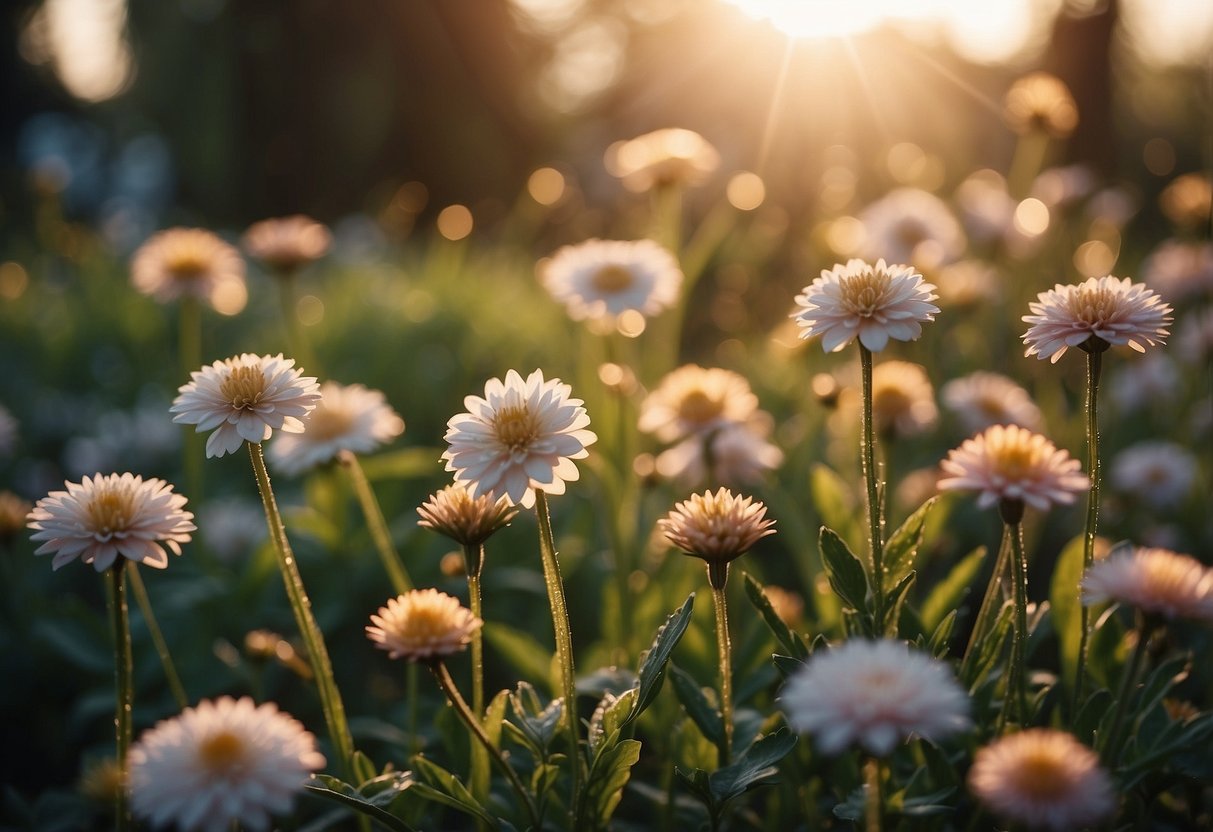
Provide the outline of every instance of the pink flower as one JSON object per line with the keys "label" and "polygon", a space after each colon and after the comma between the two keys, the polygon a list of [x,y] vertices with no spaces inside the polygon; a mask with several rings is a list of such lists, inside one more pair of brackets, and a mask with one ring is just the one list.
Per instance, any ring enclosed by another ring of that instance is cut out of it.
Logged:
{"label": "pink flower", "polygon": [[969,490],[981,492],[977,504],[985,509],[1002,501],[1019,501],[1045,511],[1052,503],[1067,504],[1073,502],[1075,494],[1087,490],[1090,484],[1088,478],[1080,472],[1080,463],[1043,436],[1021,427],[998,425],[965,441],[959,448],[953,449],[941,464],[945,476],[938,484],[939,490]]}
{"label": "pink flower", "polygon": [[1021,319],[1032,325],[1022,337],[1027,347],[1026,356],[1036,355],[1041,359],[1048,358],[1055,364],[1069,348],[1079,346],[1096,351],[1115,345],[1127,345],[1139,352],[1145,352],[1145,347],[1164,343],[1171,320],[1172,308],[1154,292],[1141,284],[1134,284],[1130,279],[1105,276],[1088,280],[1078,285],[1056,285],[1053,289],[1038,295],[1038,300],[1029,304],[1031,314]]}
{"label": "pink flower", "polygon": [[1113,601],[1129,604],[1147,613],[1158,614],[1170,619],[1181,617],[1213,622],[1213,571],[1189,556],[1158,548],[1117,548],[1106,558],[1095,563],[1087,570],[1082,582],[1082,597],[1085,604]]}

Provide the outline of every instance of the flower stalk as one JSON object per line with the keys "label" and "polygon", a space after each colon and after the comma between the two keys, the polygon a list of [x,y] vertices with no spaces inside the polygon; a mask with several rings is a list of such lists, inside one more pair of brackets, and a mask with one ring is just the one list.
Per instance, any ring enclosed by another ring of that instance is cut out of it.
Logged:
{"label": "flower stalk", "polygon": [[884,582],[883,551],[880,491],[875,460],[875,445],[873,409],[873,354],[862,342],[859,346],[861,360],[862,392],[861,464],[865,482],[872,570],[873,612],[876,622],[884,622]]}
{"label": "flower stalk", "polygon": [[1012,647],[1005,698],[999,722],[1003,727],[1013,714],[1022,722],[1027,718],[1026,704],[1025,661],[1027,633],[1027,567],[1022,535],[1022,503],[1014,500],[1004,500],[1001,506],[1001,513],[1010,533],[1011,549],[1012,596],[1014,609]]}
{"label": "flower stalk", "polygon": [[[1088,492],[1083,544],[1083,573],[1094,564],[1094,550],[1097,531],[1101,472],[1100,465],[1098,419],[1097,404],[1103,349],[1091,348],[1087,351],[1087,378],[1085,407],[1087,448],[1087,470],[1091,485]],[[1074,685],[1074,695],[1071,713],[1076,714],[1083,699],[1090,634],[1090,610],[1088,606],[1080,603],[1080,636]],[[1075,591],[1081,595],[1081,588],[1076,586]]]}
{"label": "flower stalk", "polygon": [[182,710],[189,706],[189,700],[172,658],[169,648],[153,611],[149,596],[136,564],[132,562],[129,568],[129,582],[162,665],[169,686],[177,706]]}
{"label": "flower stalk", "polygon": [[976,658],[976,648],[990,630],[1003,606],[1004,599],[1002,584],[1003,578],[1007,571],[1011,548],[1011,526],[1004,524],[1001,542],[991,576],[962,659],[960,678],[967,681],[972,671],[972,665]]}
{"label": "flower stalk", "polygon": [[[482,612],[481,575],[484,558],[484,543],[472,544],[466,542],[463,546],[469,596],[469,609],[476,618],[483,620]],[[472,667],[472,711],[478,720],[484,719],[485,710],[484,693],[483,640],[482,628],[478,628],[472,632],[470,647]],[[488,794],[488,759],[484,750],[478,743],[472,746],[472,785],[474,794]]]}
{"label": "flower stalk", "polygon": [[337,458],[342,467],[346,471],[365,518],[370,535],[394,590],[398,594],[404,594],[415,587],[392,540],[390,532],[378,501],[361,465],[356,455],[345,449],[338,453]]}
{"label": "flower stalk", "polygon": [[880,758],[870,757],[864,761],[863,769],[865,778],[865,832],[881,832],[882,826],[882,803],[881,784],[883,767]]}
{"label": "flower stalk", "polygon": [[731,644],[728,627],[727,604],[725,593],[725,582],[727,578],[728,562],[721,564],[709,562],[708,569],[714,604],[716,637],[721,678],[720,697],[723,732],[722,743],[719,748],[719,764],[722,768],[730,763],[733,740],[733,714]]}
{"label": "flower stalk", "polygon": [[108,571],[109,580],[107,597],[111,620],[115,657],[116,704],[115,716],[116,759],[123,785],[115,791],[115,828],[121,832],[131,829],[131,820],[125,785],[128,753],[132,738],[133,668],[128,606],[126,597],[124,567],[127,561],[125,557],[119,557]]}

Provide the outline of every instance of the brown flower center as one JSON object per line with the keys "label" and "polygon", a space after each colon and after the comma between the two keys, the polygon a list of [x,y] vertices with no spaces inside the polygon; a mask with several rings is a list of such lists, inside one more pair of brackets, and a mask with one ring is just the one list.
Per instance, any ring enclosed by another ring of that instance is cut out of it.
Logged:
{"label": "brown flower center", "polygon": [[864,317],[871,317],[882,305],[892,279],[886,271],[870,270],[845,277],[840,281],[843,303],[849,312]]}
{"label": "brown flower center", "polygon": [[127,489],[106,484],[96,491],[88,505],[86,511],[92,529],[96,534],[107,535],[122,531],[129,527],[134,508]]}
{"label": "brown flower center", "polygon": [[1121,295],[1104,287],[1082,288],[1072,294],[1069,303],[1069,311],[1075,320],[1089,324],[1098,324],[1106,322],[1118,312],[1121,305]]}
{"label": "brown flower center", "polygon": [[239,766],[245,756],[245,744],[242,738],[227,730],[212,735],[198,745],[198,758],[202,765],[212,773],[219,775],[230,773]]}
{"label": "brown flower center", "polygon": [[694,389],[685,394],[678,403],[678,415],[681,420],[694,424],[707,424],[720,416],[724,410],[724,404],[722,400],[710,396],[701,389]]}
{"label": "brown flower center", "polygon": [[257,407],[264,392],[265,381],[264,376],[259,366],[240,366],[233,369],[225,380],[220,384],[220,395],[236,409],[251,409]]}
{"label": "brown flower center", "polygon": [[495,417],[493,427],[499,442],[513,453],[525,452],[538,436],[538,424],[533,414],[524,406],[502,408]]}
{"label": "brown flower center", "polygon": [[1023,478],[1030,472],[1036,468],[1039,462],[1039,456],[1038,449],[1025,442],[1015,442],[1005,444],[992,450],[991,456],[995,471],[1000,475],[1009,480],[1018,480]]}
{"label": "brown flower center", "polygon": [[310,439],[318,441],[327,441],[344,435],[349,432],[354,423],[353,415],[345,410],[327,407],[322,404],[315,408],[308,417],[306,422],[305,435]]}
{"label": "brown flower center", "polygon": [[168,257],[166,267],[176,280],[191,281],[204,277],[208,270],[209,260],[196,250],[177,251]]}
{"label": "brown flower center", "polygon": [[591,285],[597,291],[604,294],[613,294],[623,292],[632,286],[634,282],[634,276],[631,270],[616,264],[608,264],[597,270],[591,278]]}
{"label": "brown flower center", "polygon": [[1067,767],[1052,754],[1042,750],[1035,750],[1025,755],[1013,771],[1012,776],[1021,794],[1028,795],[1034,800],[1051,801],[1070,795],[1074,785],[1067,775]]}

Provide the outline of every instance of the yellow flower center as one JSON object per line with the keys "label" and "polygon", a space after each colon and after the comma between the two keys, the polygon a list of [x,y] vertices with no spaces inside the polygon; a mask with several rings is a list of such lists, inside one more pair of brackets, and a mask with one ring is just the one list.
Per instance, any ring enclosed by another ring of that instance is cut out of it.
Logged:
{"label": "yellow flower center", "polygon": [[305,435],[310,439],[318,441],[330,440],[344,435],[349,432],[354,422],[352,414],[348,411],[342,409],[326,407],[322,403],[309,415],[306,424]]}
{"label": "yellow flower center", "polygon": [[608,264],[597,270],[591,278],[591,284],[596,291],[605,294],[611,294],[623,292],[632,286],[634,282],[634,276],[631,270],[616,264]]}
{"label": "yellow flower center", "polygon": [[1088,288],[1084,287],[1072,293],[1068,304],[1070,314],[1076,320],[1091,324],[1100,323],[1106,321],[1114,315],[1120,307],[1121,295],[1105,287],[1096,287]]}
{"label": "yellow flower center", "polygon": [[911,409],[912,399],[906,390],[900,386],[877,387],[873,392],[873,408],[877,415],[877,419],[891,421],[906,413]]}
{"label": "yellow flower center", "polygon": [[529,412],[525,406],[505,407],[497,413],[493,425],[498,441],[512,452],[517,453],[526,451],[538,436],[538,426],[534,415]]}
{"label": "yellow flower center", "polygon": [[1010,442],[991,449],[991,458],[996,472],[1008,480],[1019,480],[1038,467],[1040,455],[1038,449],[1026,442]]}
{"label": "yellow flower center", "polygon": [[1018,767],[1011,773],[1020,794],[1030,795],[1034,800],[1051,801],[1068,795],[1073,787],[1067,768],[1054,754],[1044,749],[1037,749],[1029,752],[1020,759]]}
{"label": "yellow flower center", "polygon": [[993,395],[987,395],[978,398],[975,404],[979,412],[989,417],[994,418],[1000,417],[1007,411],[1001,399]]}
{"label": "yellow flower center", "polygon": [[123,487],[106,484],[95,492],[86,509],[89,521],[94,533],[107,535],[122,531],[129,527],[133,510],[129,491]]}
{"label": "yellow flower center", "polygon": [[720,399],[711,397],[701,389],[694,389],[685,394],[678,403],[678,415],[680,419],[693,424],[707,424],[720,416],[724,409],[724,403]]}
{"label": "yellow flower center", "polygon": [[193,249],[174,252],[167,258],[166,269],[176,280],[189,281],[203,277],[208,270],[209,260],[198,251]]}
{"label": "yellow flower center", "polygon": [[231,403],[232,407],[236,409],[252,409],[258,404],[264,391],[265,381],[264,376],[259,366],[240,366],[233,369],[225,380],[220,384],[220,393],[225,400]]}
{"label": "yellow flower center", "polygon": [[865,317],[871,317],[882,304],[892,280],[891,276],[885,271],[870,270],[861,273],[844,277],[840,282],[843,303],[849,312]]}
{"label": "yellow flower center", "polygon": [[220,731],[201,742],[198,747],[198,758],[202,765],[213,774],[221,775],[230,773],[239,766],[245,756],[245,744],[241,737],[229,731]]}

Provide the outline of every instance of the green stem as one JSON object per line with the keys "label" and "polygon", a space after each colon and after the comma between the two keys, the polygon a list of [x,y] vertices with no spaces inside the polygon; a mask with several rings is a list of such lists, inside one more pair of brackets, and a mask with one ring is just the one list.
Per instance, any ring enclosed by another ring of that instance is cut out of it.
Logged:
{"label": "green stem", "polygon": [[179,709],[183,710],[188,707],[189,701],[165,639],[153,611],[148,594],[136,564],[132,562],[129,567],[129,577],[130,585],[149,631],[155,648],[159,657],[174,699]]}
{"label": "green stem", "polygon": [[409,734],[409,745],[410,756],[420,752],[421,746],[418,736],[418,711],[419,691],[417,667],[415,663],[410,662],[406,670],[407,722]]}
{"label": "green stem", "polygon": [[727,605],[723,581],[718,588],[714,583],[712,588],[715,613],[716,636],[721,678],[721,708],[723,728],[723,741],[719,749],[719,764],[722,768],[730,763],[733,735],[732,669],[731,664],[731,645],[728,628]]}
{"label": "green stem", "polygon": [[1022,523],[1010,524],[1012,551],[1012,576],[1014,615],[1013,637],[1008,680],[1000,723],[1004,725],[1012,713],[1017,714],[1022,724],[1027,717],[1026,709],[1025,660],[1027,633],[1027,569],[1022,537]]}
{"label": "green stem", "polygon": [[987,589],[974,624],[962,661],[960,677],[968,685],[973,663],[976,659],[976,647],[989,631],[1002,608],[1004,603],[1002,584],[1003,577],[1006,572],[1010,554],[1011,527],[1004,523],[1001,542]]}
{"label": "green stem", "polygon": [[[482,620],[482,598],[480,581],[484,555],[483,544],[465,544],[464,550],[469,596],[469,607],[475,617]],[[484,719],[485,712],[484,694],[483,643],[482,627],[473,631],[471,643],[472,679],[472,710],[478,720]],[[478,798],[487,798],[488,790],[489,762],[483,748],[478,744],[473,744],[471,751],[472,786],[473,792]]]}
{"label": "green stem", "polygon": [[1018,200],[1028,196],[1032,185],[1043,166],[1050,142],[1049,134],[1042,129],[1034,129],[1020,136],[1017,142],[1008,174],[1008,192]]}
{"label": "green stem", "polygon": [[[202,363],[201,307],[197,298],[186,296],[180,300],[178,325],[180,377],[184,382],[189,380],[191,373],[200,370]],[[195,502],[202,498],[204,478],[204,437],[195,431],[193,425],[183,425],[183,465],[188,493]]]}
{"label": "green stem", "polygon": [[414,588],[403,562],[392,541],[390,532],[378,501],[356,456],[348,450],[343,450],[338,453],[338,460],[347,473],[364,515],[370,535],[396,594],[404,594]]}
{"label": "green stem", "polygon": [[1118,689],[1114,712],[1103,749],[1103,761],[1108,770],[1113,770],[1119,754],[1124,732],[1124,718],[1133,695],[1135,684],[1146,656],[1149,642],[1153,635],[1154,627],[1139,616],[1138,623],[1138,639],[1124,672]]}
{"label": "green stem", "polygon": [[863,405],[862,410],[861,455],[863,474],[865,480],[871,554],[873,600],[873,612],[878,630],[884,625],[884,580],[881,511],[877,470],[875,464],[875,443],[873,419],[873,393],[872,389],[873,359],[871,351],[861,343],[859,347],[861,360]]}
{"label": "green stem", "polygon": [[525,805],[534,830],[540,830],[542,826],[537,808],[529,793],[500,750],[492,742],[485,732],[478,717],[473,714],[459,692],[444,663],[440,659],[430,665],[439,685],[462,720],[506,776],[515,792]]}
{"label": "green stem", "polygon": [[881,832],[882,826],[882,797],[881,793],[882,763],[878,758],[868,758],[864,763],[864,774],[866,783],[865,820],[865,832]]}
{"label": "green stem", "polygon": [[335,681],[328,652],[320,629],[312,613],[310,603],[275,500],[260,443],[248,442],[248,448],[267,520],[270,537],[274,545],[288,598],[298,627],[308,653],[330,738],[338,753],[347,776],[356,776],[353,761],[354,748],[341,697]]}
{"label": "green stem", "polygon": [[[1087,499],[1083,549],[1083,575],[1094,563],[1094,552],[1098,521],[1099,495],[1101,474],[1100,466],[1097,400],[1102,363],[1102,352],[1098,350],[1087,351],[1086,429],[1087,439],[1087,469],[1091,484]],[[1071,713],[1076,715],[1083,700],[1090,633],[1090,608],[1080,602],[1080,637],[1074,685],[1074,695]],[[1081,587],[1075,587],[1075,592],[1081,596]]]}
{"label": "green stem", "polygon": [[[107,598],[111,618],[115,657],[116,703],[115,717],[116,757],[118,769],[125,784],[127,770],[127,758],[132,736],[133,680],[133,669],[128,607],[124,579],[124,567],[127,561],[120,555],[108,572],[109,580]],[[132,828],[124,785],[115,791],[115,828],[123,832]]]}
{"label": "green stem", "polygon": [[540,488],[534,488],[536,500],[535,509],[539,527],[540,549],[546,587],[552,615],[558,661],[561,672],[561,684],[569,746],[572,780],[572,798],[569,805],[574,811],[580,796],[581,786],[581,761],[571,632],[557,554],[554,543],[549,509],[545,492]]}

